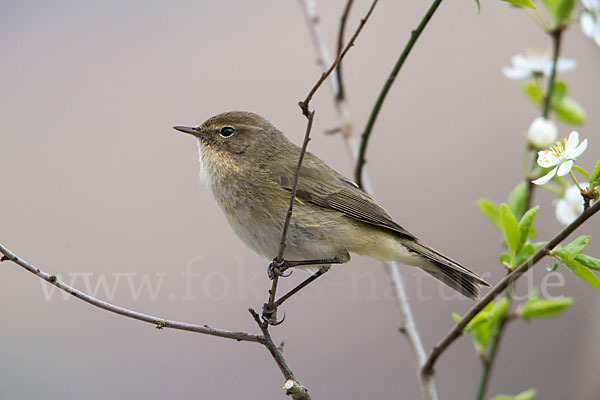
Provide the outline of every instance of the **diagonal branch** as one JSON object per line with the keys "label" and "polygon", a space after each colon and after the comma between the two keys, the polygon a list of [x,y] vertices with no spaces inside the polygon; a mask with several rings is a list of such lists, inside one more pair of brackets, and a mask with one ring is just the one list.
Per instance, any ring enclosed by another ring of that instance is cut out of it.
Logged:
{"label": "diagonal branch", "polygon": [[309,92],[304,100],[299,102],[299,105],[304,115],[308,118],[309,112],[309,104],[312,98],[318,89],[340,62],[352,46],[366,23],[378,1],[379,0],[373,0],[373,1],[365,17],[361,19],[359,25],[351,38],[343,50],[339,53],[334,61],[326,71],[322,73],[319,79]]}
{"label": "diagonal branch", "polygon": [[[392,262],[384,264],[393,289],[394,296],[401,313],[400,324],[400,330],[405,337],[413,354],[418,372],[426,361],[426,353],[417,328],[407,296],[401,273],[397,263]],[[341,92],[342,82],[338,80],[329,79],[338,114],[341,121],[345,140],[349,153],[354,161],[358,152],[358,138],[352,133],[354,132],[350,117],[350,110],[346,101],[345,95]],[[315,5],[313,0],[302,0],[301,2],[312,39],[318,54],[320,63],[324,66],[329,64],[331,57],[320,24]],[[438,397],[433,376],[424,376],[419,374],[421,388],[424,400],[437,400]],[[365,190],[373,196],[373,191],[367,171],[363,171],[363,181]],[[347,17],[348,3],[342,21]]]}
{"label": "diagonal branch", "polygon": [[368,143],[372,130],[380,110],[387,95],[396,77],[417,40],[424,29],[443,0],[434,0],[416,29],[411,32],[411,36],[386,81],[377,99],[364,130],[359,150],[355,172],[355,179],[357,184],[362,187],[362,172],[366,161],[365,156]]}
{"label": "diagonal branch", "polygon": [[284,387],[289,395],[296,400],[311,400],[307,389],[295,381],[294,374],[283,356],[282,352],[274,343],[267,329],[267,325],[259,319],[257,314],[252,309],[250,312],[262,331],[262,335],[251,334],[239,331],[229,331],[210,327],[206,325],[200,325],[174,321],[145,314],[114,305],[91,296],[74,288],[58,279],[55,275],[51,275],[19,257],[4,246],[0,244],[1,261],[11,261],[49,283],[83,301],[94,306],[123,316],[152,324],[158,329],[169,328],[214,336],[241,341],[259,343],[266,347],[279,367],[286,381]]}
{"label": "diagonal branch", "polygon": [[[283,262],[283,254],[285,249],[287,234],[291,220],[295,200],[297,192],[298,183],[301,166],[310,140],[310,134],[314,117],[314,110],[308,114],[308,121],[304,138],[293,182],[293,187],[289,206],[283,227],[279,250],[276,260],[278,264]],[[271,289],[269,291],[269,297],[268,301],[264,306],[264,312],[269,315],[269,320],[276,321],[276,311],[275,300],[279,277],[279,275],[275,275],[272,281]]]}
{"label": "diagonal branch", "polygon": [[[314,86],[313,86],[304,100],[299,102],[300,107],[307,120],[307,125],[302,148],[300,153],[297,167],[295,173],[290,202],[283,228],[278,255],[276,259],[277,263],[283,262],[283,255],[289,227],[293,211],[293,206],[295,201],[300,171],[302,163],[310,137],[310,133],[314,117],[314,111],[309,111],[309,104],[313,96],[322,84],[341,61],[345,55],[352,46],[371,14],[378,0],[374,0],[365,17],[360,21],[359,25],[354,34],[346,46],[327,70],[321,74],[321,76]],[[276,321],[276,312],[275,299],[279,276],[276,275],[272,281],[271,289],[269,292],[269,300],[264,306],[264,312],[268,315],[270,320]]]}
{"label": "diagonal branch", "polygon": [[539,249],[532,257],[523,263],[498,283],[467,312],[463,319],[452,328],[440,341],[433,349],[426,361],[422,369],[423,376],[431,375],[435,364],[440,355],[459,337],[462,335],[463,330],[470,321],[489,303],[499,294],[538,262],[582,224],[593,215],[600,210],[600,202],[596,202],[569,225],[563,229],[546,244]]}
{"label": "diagonal branch", "polygon": [[51,275],[22,259],[0,244],[0,253],[3,253],[2,261],[11,261],[49,283],[83,301],[96,307],[130,318],[153,324],[157,329],[168,328],[187,331],[221,337],[241,341],[245,341],[262,343],[262,337],[258,335],[250,334],[242,332],[236,332],[212,328],[207,325],[199,325],[169,320],[141,313],[111,304],[93,297],[70,286],[58,279],[55,275]]}

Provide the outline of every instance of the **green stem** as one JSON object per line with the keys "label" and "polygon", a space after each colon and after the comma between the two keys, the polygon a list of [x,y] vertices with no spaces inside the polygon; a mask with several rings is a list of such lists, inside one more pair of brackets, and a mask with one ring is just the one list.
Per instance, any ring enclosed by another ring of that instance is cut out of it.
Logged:
{"label": "green stem", "polygon": [[492,335],[488,352],[485,359],[477,391],[476,400],[484,400],[491,373],[502,336],[503,335],[507,320],[507,315],[512,303],[512,297],[511,292],[512,284],[505,290],[505,295],[508,300],[508,305],[507,310],[497,324]]}
{"label": "green stem", "polygon": [[[546,119],[548,118],[551,108],[551,101],[556,77],[558,57],[559,57],[562,34],[562,28],[559,27],[549,32],[552,40],[552,62],[550,74],[548,80],[546,93],[542,107],[542,116]],[[533,195],[534,184],[527,178],[528,188],[526,202],[526,210],[531,208],[531,204]],[[535,168],[537,156],[535,152],[534,153],[532,164],[532,169]]]}
{"label": "green stem", "polygon": [[570,175],[578,188],[579,188],[579,189],[581,193],[582,189],[575,176],[572,171],[570,171]]}
{"label": "green stem", "polygon": [[411,36],[386,81],[376,101],[362,135],[357,160],[355,172],[355,180],[358,185],[362,187],[362,172],[365,162],[365,156],[368,143],[371,133],[379,112],[388,93],[397,75],[417,40],[424,29],[443,0],[434,0],[416,29],[411,32]]}
{"label": "green stem", "polygon": [[551,108],[551,100],[556,76],[557,64],[559,56],[561,39],[562,35],[562,28],[558,28],[550,32],[550,35],[552,39],[553,51],[553,57],[550,75],[548,81],[547,88],[542,110],[542,116],[547,119],[549,115]]}

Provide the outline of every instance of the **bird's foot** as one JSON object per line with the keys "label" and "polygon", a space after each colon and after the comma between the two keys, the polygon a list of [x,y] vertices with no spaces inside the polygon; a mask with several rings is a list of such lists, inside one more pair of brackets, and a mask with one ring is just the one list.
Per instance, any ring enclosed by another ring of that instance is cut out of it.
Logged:
{"label": "bird's foot", "polygon": [[284,322],[285,318],[285,312],[281,320],[277,321],[277,307],[271,308],[266,302],[263,306],[262,313],[262,318],[265,323],[269,325],[275,326],[279,325]]}
{"label": "bird's foot", "polygon": [[288,273],[283,272],[287,269],[286,266],[286,261],[284,260],[280,262],[276,259],[272,259],[274,260],[268,265],[267,271],[268,277],[272,280],[276,278],[274,277],[289,277],[292,273],[291,269]]}

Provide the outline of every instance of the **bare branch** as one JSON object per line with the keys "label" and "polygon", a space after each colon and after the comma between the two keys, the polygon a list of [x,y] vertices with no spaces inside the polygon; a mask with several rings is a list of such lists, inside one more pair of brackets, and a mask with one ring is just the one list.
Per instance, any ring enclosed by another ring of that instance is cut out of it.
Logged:
{"label": "bare branch", "polygon": [[[268,325],[262,321],[254,310],[249,310],[262,331],[263,335],[258,335],[212,328],[207,325],[197,325],[160,318],[141,313],[117,306],[93,297],[70,286],[58,279],[55,275],[51,275],[22,259],[0,244],[0,252],[3,256],[0,261],[11,261],[49,283],[83,301],[97,307],[123,316],[152,324],[158,329],[168,328],[187,331],[241,341],[254,342],[264,345],[270,352],[286,380],[284,387],[287,393],[295,399],[302,400],[311,400],[307,389],[296,381],[293,373],[286,361],[281,350],[275,345],[268,330]],[[294,383],[290,388],[286,388],[290,381]]]}
{"label": "bare branch", "polygon": [[290,396],[293,400],[300,400],[311,399],[306,388],[294,380],[290,379],[285,382],[283,387],[286,391],[286,394]]}
{"label": "bare branch", "polygon": [[[393,289],[394,296],[401,313],[400,330],[404,335],[414,356],[417,371],[420,371],[426,359],[426,353],[419,334],[406,293],[399,266],[394,262],[384,264]],[[357,158],[359,144],[358,139],[353,133],[354,132],[350,117],[350,110],[344,96],[340,96],[340,81],[329,79],[338,114],[341,121],[348,150],[354,162]],[[321,63],[325,65],[329,63],[330,56],[313,0],[301,0],[305,14],[307,24]],[[437,400],[438,397],[433,376],[424,376],[418,372],[423,398],[427,400]],[[363,183],[365,190],[373,196],[373,190],[366,169],[363,173]]]}
{"label": "bare branch", "polygon": [[467,312],[460,322],[455,325],[434,347],[422,369],[422,374],[425,376],[432,374],[434,365],[441,354],[461,335],[465,327],[479,312],[499,294],[538,262],[566,238],[585,221],[600,210],[600,200],[582,213],[579,217],[553,237],[547,244],[543,246],[529,259],[523,263],[498,283]]}
{"label": "bare branch", "polygon": [[286,380],[283,388],[286,390],[286,394],[291,395],[293,399],[300,400],[309,400],[311,399],[307,388],[306,388],[297,382],[291,369],[283,356],[282,349],[276,346],[272,338],[268,329],[268,324],[260,319],[259,315],[252,309],[249,309],[249,311],[263,333],[262,344],[268,349],[281,371]]}
{"label": "bare branch", "polygon": [[396,77],[417,40],[424,29],[443,0],[434,0],[416,29],[412,31],[409,39],[385,83],[376,101],[365,128],[362,137],[355,172],[355,180],[358,185],[362,187],[362,171],[366,162],[365,157],[368,142],[374,125],[380,110],[387,95]]}
{"label": "bare branch", "polygon": [[280,263],[283,259],[283,256],[287,233],[293,211],[293,207],[296,195],[299,178],[299,173],[307,148],[308,143],[310,140],[310,134],[314,117],[314,110],[307,116],[308,120],[303,143],[299,157],[293,183],[292,193],[288,210],[282,232],[282,237],[280,243],[279,251],[277,259]]}
{"label": "bare branch", "polygon": [[337,56],[337,57],[328,69],[322,73],[319,79],[309,92],[304,100],[299,102],[299,105],[304,115],[308,117],[309,113],[309,104],[314,94],[331,73],[341,61],[345,55],[353,45],[356,39],[370,16],[378,0],[374,0],[364,18],[360,21],[359,25],[351,38],[345,47]]}
{"label": "bare branch", "polygon": [[[310,139],[310,134],[314,117],[314,110],[307,115],[308,120],[302,147],[300,153],[296,170],[294,177],[292,192],[290,202],[285,221],[283,226],[282,233],[278,255],[276,261],[280,264],[283,260],[283,255],[288,231],[293,211],[293,207],[296,196],[300,170]],[[272,285],[269,294],[268,302],[264,306],[265,313],[270,314],[270,320],[276,320],[276,311],[275,300],[279,276],[277,274],[272,281]]]}
{"label": "bare branch", "polygon": [[212,328],[207,325],[198,325],[164,319],[141,313],[117,306],[93,297],[72,287],[61,281],[55,275],[51,275],[36,267],[17,256],[1,244],[0,246],[0,253],[3,253],[2,261],[8,260],[13,262],[51,284],[81,300],[99,308],[130,318],[153,324],[159,329],[168,328],[187,331],[204,334],[242,341],[255,342],[265,344],[262,336],[247,333],[230,331]]}

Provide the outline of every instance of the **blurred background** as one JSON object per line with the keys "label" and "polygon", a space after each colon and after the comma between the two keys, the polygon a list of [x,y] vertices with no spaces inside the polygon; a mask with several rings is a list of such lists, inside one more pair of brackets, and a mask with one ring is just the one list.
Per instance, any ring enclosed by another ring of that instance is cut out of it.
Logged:
{"label": "blurred background", "polygon": [[[0,242],[33,264],[98,297],[152,315],[226,329],[258,332],[247,308],[259,309],[267,296],[266,262],[248,250],[232,233],[211,195],[198,179],[198,154],[193,139],[170,128],[175,125],[195,125],[222,110],[251,110],[266,117],[299,144],[306,125],[297,105],[321,73],[301,8],[296,1],[5,1],[0,2],[0,108],[2,129],[0,135]],[[500,203],[520,180],[525,131],[538,112],[522,94],[523,81],[508,81],[501,72],[513,55],[531,49],[550,50],[550,40],[525,12],[500,1],[484,2],[479,16],[474,1],[444,1],[403,68],[382,110],[370,144],[367,167],[380,203],[409,231],[496,283],[505,273],[497,260],[502,248],[499,234],[480,214],[475,201],[483,196]],[[0,399],[147,398],[281,399],[283,377],[263,346],[171,330],[156,330],[150,325],[102,311],[64,295],[12,263],[2,263],[0,273]],[[271,330],[276,341],[285,340],[285,355],[300,382],[308,386],[314,399],[337,398],[417,399],[421,396],[409,347],[398,331],[399,317],[382,264],[355,256],[350,264],[340,266],[285,305],[286,323]],[[538,399],[598,399],[600,388],[597,379],[600,293],[562,267],[550,278],[542,263],[517,283],[516,294],[521,300],[544,280],[554,283],[543,296],[574,296],[575,305],[558,319],[512,322],[507,330],[490,384],[489,396],[538,388]],[[345,61],[344,70],[353,123],[361,131],[381,86],[409,36],[428,7],[427,1],[381,1]],[[579,163],[590,170],[598,158],[600,124],[597,95],[600,91],[600,48],[575,25],[565,34],[562,56],[577,59],[577,69],[561,77],[570,83],[570,94],[588,111],[588,122],[578,130],[591,144]],[[454,325],[450,313],[464,313],[471,305],[417,270],[403,268],[416,320],[428,350]],[[444,353],[436,368],[441,399],[473,399],[481,368],[469,337],[464,337]],[[310,149],[346,176],[353,173],[342,137],[323,133],[339,124],[328,86],[323,86],[311,104],[317,110]],[[537,224],[540,240],[547,240],[561,227],[554,217],[553,196],[538,189],[533,203],[542,205]],[[334,46],[344,0],[319,1],[318,10],[330,48]],[[596,216],[577,232],[594,236],[585,253],[600,257],[600,220]],[[357,0],[347,30],[352,33],[371,1]],[[304,277],[297,273],[284,281],[282,292]],[[561,138],[571,131],[559,123]]]}

